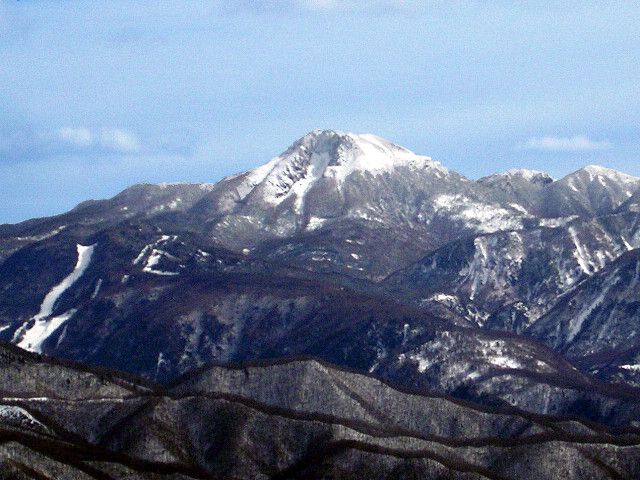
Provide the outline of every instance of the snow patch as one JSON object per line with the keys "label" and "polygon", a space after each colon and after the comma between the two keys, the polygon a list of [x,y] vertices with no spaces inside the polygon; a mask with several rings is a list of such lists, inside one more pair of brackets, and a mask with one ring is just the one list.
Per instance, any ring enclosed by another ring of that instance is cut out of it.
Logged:
{"label": "snow patch", "polygon": [[512,358],[506,356],[500,355],[495,356],[488,356],[487,359],[492,365],[508,369],[515,369],[522,368],[522,366],[519,362]]}
{"label": "snow patch", "polygon": [[576,316],[570,319],[568,327],[567,339],[567,343],[571,342],[578,334],[581,330],[584,323],[589,317],[604,300],[611,289],[620,281],[619,277],[616,281],[606,284],[592,303],[584,306]]}
{"label": "snow patch", "polygon": [[50,292],[46,295],[41,305],[39,313],[17,330],[12,341],[25,350],[41,353],[42,343],[64,323],[74,315],[76,310],[72,309],[56,317],[51,317],[55,304],[62,294],[68,289],[83,275],[90,263],[96,244],[87,246],[77,244],[78,259],[73,271],[57,285],[52,288]]}
{"label": "snow patch", "polygon": [[435,302],[442,303],[448,306],[455,306],[459,304],[459,299],[454,295],[443,293],[435,293],[429,297],[422,300],[421,303],[431,302]]}
{"label": "snow patch", "polygon": [[43,300],[39,313],[33,319],[38,320],[51,316],[55,303],[64,292],[69,288],[82,276],[89,265],[96,244],[88,246],[84,246],[77,244],[78,258],[74,270],[48,293]]}
{"label": "snow patch", "polygon": [[591,269],[589,265],[589,260],[587,256],[587,253],[578,238],[576,230],[572,226],[568,230],[572,240],[575,246],[574,256],[583,272],[589,275],[592,273]]}
{"label": "snow patch", "polygon": [[587,165],[581,170],[588,174],[589,181],[598,181],[603,184],[604,179],[610,180],[627,185],[636,184],[640,181],[640,178],[629,175],[611,168],[604,167],[596,165]]}
{"label": "snow patch", "polygon": [[216,184],[206,183],[179,182],[162,182],[155,185],[164,190],[170,187],[193,186],[195,186],[201,190],[206,191],[210,191],[214,189],[215,185]]}
{"label": "snow patch", "polygon": [[151,245],[146,245],[132,262],[133,265],[136,265],[140,263],[148,252],[152,247]]}
{"label": "snow patch", "polygon": [[14,426],[25,427],[29,429],[49,432],[49,430],[46,426],[36,419],[26,410],[20,407],[12,405],[0,405],[0,423]]}
{"label": "snow patch", "polygon": [[557,228],[565,226],[574,220],[580,217],[576,216],[578,215],[573,215],[573,216],[553,218],[544,218],[539,220],[539,225],[542,227],[553,228]]}
{"label": "snow patch", "polygon": [[628,364],[626,365],[620,365],[619,368],[627,370],[636,372],[640,372],[640,364]]}
{"label": "snow patch", "polygon": [[493,366],[494,366],[506,369],[523,369],[524,367],[522,363],[507,354],[507,344],[501,340],[479,340],[482,347],[480,350],[481,357],[480,358],[486,361]]}
{"label": "snow patch", "polygon": [[[20,342],[15,345],[25,350],[38,353],[42,353],[42,346],[45,340],[50,336],[76,313],[77,309],[71,309],[61,315],[49,318],[45,320],[38,320],[29,328],[25,330]],[[16,334],[20,333],[19,329]]]}
{"label": "snow patch", "polygon": [[52,237],[56,235],[68,227],[66,225],[62,225],[46,233],[39,235],[30,236],[24,237],[15,237],[16,240],[23,241],[39,241],[47,239]]}
{"label": "snow patch", "polygon": [[530,182],[536,179],[540,178],[554,180],[545,172],[535,170],[525,169],[511,169],[504,172],[495,175],[496,177],[513,178],[520,178]]}
{"label": "snow patch", "polygon": [[307,230],[312,231],[320,228],[328,221],[326,220],[328,219],[311,216],[309,219],[307,226]]}
{"label": "snow patch", "polygon": [[433,200],[433,206],[437,213],[441,213],[450,218],[461,222],[468,228],[481,233],[492,233],[505,230],[518,230],[522,228],[522,221],[523,215],[518,209],[508,210],[499,206],[472,199],[462,194],[445,194],[437,196]]}
{"label": "snow patch", "polygon": [[510,203],[509,206],[515,210],[525,215],[527,215],[529,214],[528,210],[521,205],[516,203]]}
{"label": "snow patch", "polygon": [[163,257],[166,257],[172,259],[176,258],[162,250],[154,248],[149,256],[143,269],[144,272],[157,275],[166,276],[176,276],[180,273],[159,270],[155,268]]}
{"label": "snow patch", "polygon": [[626,249],[629,251],[633,250],[634,248],[627,240],[624,236],[625,235],[621,235],[621,239],[624,244]]}
{"label": "snow patch", "polygon": [[169,363],[169,362],[165,357],[163,352],[160,352],[158,355],[157,361],[155,378],[158,379],[163,368],[167,368],[166,367]]}
{"label": "snow patch", "polygon": [[171,236],[167,235],[162,235],[157,241],[152,244],[146,245],[132,262],[133,266],[142,262],[146,255],[149,255],[142,270],[146,273],[165,276],[174,276],[179,275],[179,273],[159,270],[160,269],[153,268],[158,265],[162,258],[165,257],[173,261],[179,261],[176,257],[163,250],[158,247],[170,241],[176,241],[178,237],[175,235]]}

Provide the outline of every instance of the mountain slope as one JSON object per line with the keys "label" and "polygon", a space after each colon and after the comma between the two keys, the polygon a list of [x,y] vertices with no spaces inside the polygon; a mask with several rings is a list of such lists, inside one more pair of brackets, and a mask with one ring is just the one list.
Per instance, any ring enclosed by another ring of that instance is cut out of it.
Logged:
{"label": "mountain slope", "polygon": [[[129,395],[114,397],[78,386],[73,403],[68,401],[62,385],[58,396],[37,397],[16,388],[16,383],[0,377],[3,407],[33,418],[44,430],[22,423],[4,424],[1,430],[0,461],[3,478],[125,478],[143,479],[234,478],[317,478],[331,474],[346,478],[449,478],[552,479],[560,472],[567,479],[637,476],[640,457],[640,433],[637,429],[613,430],[604,426],[530,414],[515,410],[480,409],[472,404],[396,390],[378,380],[310,360],[292,360],[288,362],[230,368],[210,367],[182,379],[169,390],[123,378],[116,373],[102,372],[104,385],[123,382],[134,387]],[[24,363],[41,370],[58,385],[92,375],[91,371],[70,364],[63,366],[0,344],[4,367],[21,376]],[[390,404],[405,406],[401,409],[389,408]]]}
{"label": "mountain slope", "polygon": [[608,214],[613,212],[633,195],[640,187],[640,179],[611,169],[598,166],[589,165],[549,185],[545,190],[541,200],[540,209],[543,215],[550,217],[556,217],[572,215],[591,216]]}
{"label": "mountain slope", "polygon": [[532,170],[522,169],[513,169],[505,172],[484,177],[478,180],[478,183],[488,188],[503,201],[520,207],[526,212],[537,212],[539,206],[541,194],[545,187],[554,182],[554,179],[546,173]]}
{"label": "mountain slope", "polygon": [[[309,272],[282,267],[219,249],[202,249],[197,236],[168,235],[149,227],[126,225],[86,240],[72,239],[95,247],[90,260],[79,279],[61,292],[48,317],[43,317],[39,299],[47,298],[74,269],[77,253],[67,247],[69,238],[47,239],[45,251],[63,252],[58,269],[52,261],[31,264],[34,254],[28,250],[0,266],[0,273],[6,272],[6,291],[16,293],[2,299],[0,310],[5,322],[0,338],[36,350],[27,339],[38,336],[37,350],[60,357],[144,375],[155,380],[171,379],[211,361],[233,362],[298,355],[312,355],[365,372],[373,372],[388,379],[422,388],[479,400],[522,405],[539,412],[569,412],[575,402],[593,388],[589,381],[549,350],[528,340],[470,328],[468,323],[445,320],[376,293],[373,285],[329,276],[321,278]],[[14,280],[20,264],[50,274],[60,272],[37,292]],[[602,410],[594,407],[593,418],[600,418]],[[508,385],[519,385],[517,392]]]}
{"label": "mountain slope", "polygon": [[418,262],[389,276],[383,283],[385,289],[433,311],[450,312],[471,322],[488,328],[520,332],[549,310],[560,297],[638,244],[640,232],[630,217],[612,216],[595,219],[575,219],[546,227],[504,232],[465,238],[448,244],[423,258]]}
{"label": "mountain slope", "polygon": [[[335,271],[362,278],[378,279],[414,258],[415,252],[429,250],[465,232],[498,230],[506,223],[516,229],[522,222],[522,213],[509,205],[503,206],[484,196],[485,190],[434,161],[374,136],[331,131],[315,131],[308,134],[266,165],[220,182],[192,211],[199,224],[204,224],[208,235],[226,247],[238,251],[245,249],[312,270]],[[397,240],[393,246],[379,241],[391,235]]]}
{"label": "mountain slope", "polygon": [[543,341],[572,358],[579,359],[587,365],[589,357],[601,369],[607,364],[602,362],[607,356],[610,367],[618,367],[618,377],[629,377],[627,381],[632,381],[638,372],[634,366],[633,355],[629,358],[631,352],[637,349],[640,341],[637,325],[640,317],[640,250],[633,250],[609,265],[599,273],[585,281],[568,294],[550,311],[528,329],[526,333]]}
{"label": "mountain slope", "polygon": [[[544,345],[518,335],[551,311],[555,305],[630,250],[640,246],[637,214],[626,209],[639,179],[601,168],[588,167],[557,181],[540,172],[512,171],[473,182],[429,159],[374,136],[314,130],[269,163],[214,184],[137,185],[108,200],[86,203],[63,215],[0,228],[0,338],[33,351],[135,373],[157,381],[173,379],[212,361],[235,362],[309,355],[416,388],[450,394],[490,404],[517,405],[538,413],[578,414],[612,424],[628,424],[637,418],[623,386],[609,388],[591,377],[580,355],[567,359]],[[545,332],[574,320],[557,317]],[[544,335],[538,339],[564,351]]]}

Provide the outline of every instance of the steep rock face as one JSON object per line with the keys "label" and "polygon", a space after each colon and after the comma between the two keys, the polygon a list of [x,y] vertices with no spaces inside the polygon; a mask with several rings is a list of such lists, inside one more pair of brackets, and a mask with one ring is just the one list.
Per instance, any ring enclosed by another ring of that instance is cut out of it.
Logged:
{"label": "steep rock face", "polygon": [[382,285],[397,295],[408,295],[418,305],[447,310],[472,322],[488,328],[520,332],[549,310],[557,301],[559,297],[640,243],[639,233],[631,223],[620,217],[583,220],[577,219],[549,227],[489,234],[452,242],[430,254],[415,264],[388,277]]}
{"label": "steep rock face", "polygon": [[[573,358],[592,357],[596,360],[606,354],[612,355],[616,350],[624,352],[640,343],[638,323],[640,318],[640,250],[633,250],[609,265],[597,274],[585,281],[564,297],[560,301],[552,310],[531,326],[526,333],[540,339],[557,350]],[[635,364],[618,365],[620,369],[635,373]]]}

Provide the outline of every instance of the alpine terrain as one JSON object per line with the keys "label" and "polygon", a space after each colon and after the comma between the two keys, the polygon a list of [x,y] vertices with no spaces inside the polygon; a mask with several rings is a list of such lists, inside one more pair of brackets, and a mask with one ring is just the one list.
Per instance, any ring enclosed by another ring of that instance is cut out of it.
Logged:
{"label": "alpine terrain", "polygon": [[266,164],[212,184],[135,184],[109,200],[90,200],[61,215],[0,227],[0,478],[58,479],[332,478],[640,479],[640,178],[591,164],[558,180],[535,170],[512,170],[472,181],[433,160],[373,135],[318,130],[310,132]]}

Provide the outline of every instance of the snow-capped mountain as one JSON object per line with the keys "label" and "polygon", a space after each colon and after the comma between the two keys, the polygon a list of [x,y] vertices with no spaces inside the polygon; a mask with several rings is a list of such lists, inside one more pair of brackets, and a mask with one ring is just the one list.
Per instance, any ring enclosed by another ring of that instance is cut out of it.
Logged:
{"label": "snow-capped mountain", "polygon": [[539,171],[523,169],[513,169],[505,172],[481,178],[478,183],[488,188],[504,202],[510,202],[514,206],[521,209],[527,213],[537,211],[540,200],[541,194],[545,187],[554,182],[553,178],[547,174]]}
{"label": "snow-capped mountain", "polygon": [[[222,181],[193,211],[199,223],[207,225],[207,234],[216,242],[237,251],[257,249],[275,259],[285,256],[286,262],[321,271],[347,273],[367,278],[380,279],[413,257],[414,252],[425,248],[435,248],[464,231],[495,230],[507,224],[518,226],[522,214],[518,210],[483,198],[476,184],[432,160],[374,136],[330,131],[314,131],[300,139],[279,156],[257,169]],[[393,245],[384,241],[395,231]],[[266,241],[267,250],[261,248]],[[300,251],[300,241],[305,244]]]}
{"label": "snow-capped mountain", "polygon": [[451,175],[449,171],[428,157],[419,156],[408,150],[373,135],[360,135],[331,131],[314,131],[293,144],[288,150],[268,163],[242,176],[241,181],[237,188],[239,200],[277,206],[288,200],[293,203],[293,211],[297,214],[311,216],[319,211],[317,203],[306,202],[315,195],[319,196],[329,191],[336,191],[345,194],[348,188],[345,184],[351,176],[369,176],[374,177],[397,173],[398,170],[407,169],[414,171],[426,170],[440,178],[445,178]]}
{"label": "snow-capped mountain", "polygon": [[560,218],[574,215],[583,216],[598,216],[610,214],[631,198],[640,186],[640,179],[608,168],[593,165],[589,165],[557,181],[544,172],[528,170],[512,170],[483,178],[477,181],[488,188],[504,201],[511,201],[520,206],[530,213],[547,218]]}
{"label": "snow-capped mountain", "polygon": [[550,217],[574,215],[588,216],[605,215],[613,212],[632,196],[640,186],[640,179],[611,169],[598,166],[589,165],[551,184],[546,188],[541,200],[540,209],[543,215]]}
{"label": "snow-capped mountain", "polygon": [[[486,403],[515,405],[540,413],[578,414],[623,425],[636,420],[636,407],[618,403],[618,388],[602,386],[601,381],[626,381],[617,365],[634,365],[635,316],[619,313],[632,311],[632,277],[618,268],[640,248],[640,226],[634,206],[640,179],[600,167],[586,167],[558,181],[541,172],[515,170],[472,181],[432,160],[374,136],[332,131],[313,131],[262,166],[212,184],[135,185],[110,200],[88,201],[63,215],[0,227],[0,338],[28,350],[139,374],[164,382],[211,362],[240,362],[305,354],[415,388],[432,390]],[[585,356],[613,351],[606,363],[586,361]],[[603,365],[597,381],[592,376],[596,365]],[[588,339],[589,347],[577,347],[581,338]],[[615,414],[607,410],[613,403],[620,407]]]}

